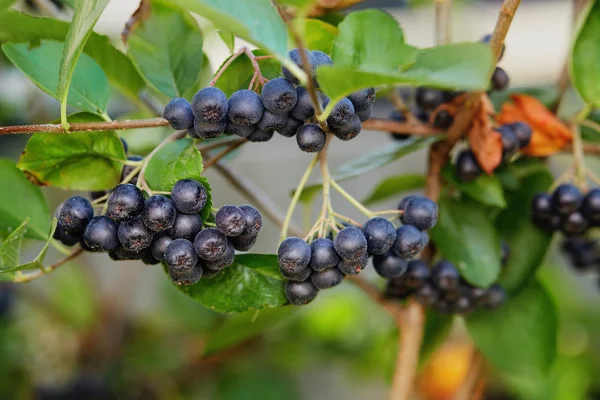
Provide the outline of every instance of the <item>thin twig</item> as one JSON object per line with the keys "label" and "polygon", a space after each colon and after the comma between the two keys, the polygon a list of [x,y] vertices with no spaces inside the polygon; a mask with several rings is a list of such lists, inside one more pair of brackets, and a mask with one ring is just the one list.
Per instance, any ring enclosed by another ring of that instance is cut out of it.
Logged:
{"label": "thin twig", "polygon": [[241,47],[238,51],[231,55],[231,56],[220,68],[214,76],[210,83],[209,82],[209,86],[214,87],[218,80],[228,67],[241,55],[245,53],[245,47]]}
{"label": "thin twig", "polygon": [[52,264],[47,267],[42,268],[34,272],[20,275],[15,278],[14,282],[20,282],[18,283],[28,282],[35,279],[40,277],[46,274],[52,272],[62,265],[72,260],[77,257],[83,253],[83,249],[79,248],[67,256],[60,260]]}
{"label": "thin twig", "polygon": [[372,118],[362,123],[362,128],[366,130],[383,131],[391,133],[404,134],[415,136],[429,136],[443,133],[443,131],[435,129],[423,124],[403,123],[390,120]]}
{"label": "thin twig", "polygon": [[[166,138],[160,143],[144,158],[140,168],[137,184],[137,186],[148,193],[152,194],[152,191],[147,184],[145,178],[145,171],[149,163],[155,154],[167,144],[173,142],[182,138],[186,136],[186,131],[176,131]],[[134,171],[132,171],[131,176]]]}
{"label": "thin twig", "polygon": [[243,144],[247,142],[246,138],[242,138],[242,139],[235,141],[230,144],[222,151],[213,157],[207,158],[207,160],[204,164],[204,170],[205,170],[211,167],[216,163],[236,149],[243,145]]}
{"label": "thin twig", "polygon": [[447,44],[451,42],[451,35],[452,27],[451,20],[452,0],[436,0],[436,22],[435,26],[436,34],[436,43],[439,45]]}
{"label": "thin twig", "polygon": [[[67,132],[102,131],[111,130],[121,130],[143,128],[161,127],[169,125],[168,121],[162,118],[154,118],[150,119],[136,120],[112,121],[76,123],[71,123]],[[36,125],[31,125],[9,126],[0,127],[0,135],[17,134],[31,134],[39,132],[52,133],[64,133],[65,131],[61,124],[40,124]]]}

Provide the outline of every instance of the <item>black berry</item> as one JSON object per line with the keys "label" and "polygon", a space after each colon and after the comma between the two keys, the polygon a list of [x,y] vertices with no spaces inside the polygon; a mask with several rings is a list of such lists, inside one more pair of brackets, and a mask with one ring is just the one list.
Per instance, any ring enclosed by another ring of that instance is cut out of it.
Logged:
{"label": "black berry", "polygon": [[576,236],[581,235],[586,232],[589,225],[588,222],[582,213],[578,211],[576,211],[566,215],[561,216],[559,224],[559,228],[565,235],[570,236]]}
{"label": "black berry", "polygon": [[274,114],[269,111],[265,110],[261,118],[257,124],[256,123],[256,128],[260,130],[267,131],[273,131],[282,129],[286,126],[288,118],[287,114]]}
{"label": "black berry", "polygon": [[500,133],[501,137],[502,149],[503,159],[508,160],[517,153],[520,146],[520,142],[518,138],[510,125],[504,125],[500,127],[496,130]]}
{"label": "black berry", "polygon": [[172,201],[168,198],[162,195],[154,195],[146,199],[142,215],[142,220],[147,227],[154,232],[160,232],[171,228],[175,222],[176,214],[176,209]]}
{"label": "black berry", "polygon": [[600,222],[600,189],[596,188],[588,192],[584,199],[581,207],[581,211],[591,225],[598,225]]}
{"label": "black berry", "polygon": [[216,227],[227,236],[236,236],[242,233],[246,227],[245,220],[245,214],[240,208],[232,205],[227,205],[220,208],[216,214],[215,219]]}
{"label": "black berry", "polygon": [[257,236],[244,234],[239,235],[234,237],[229,238],[230,242],[233,246],[235,250],[242,251],[249,251],[253,247],[257,240]]}
{"label": "black berry", "polygon": [[[407,122],[406,118],[404,114],[397,110],[393,110],[390,114],[388,118],[393,121],[403,123]],[[401,134],[390,132],[389,133],[394,140],[402,141],[407,139],[410,138],[410,134]]]}
{"label": "black berry", "polygon": [[196,121],[202,123],[217,123],[224,120],[227,114],[229,105],[226,95],[220,89],[213,87],[207,87],[198,91],[194,96],[191,104],[193,113]]}
{"label": "black berry", "polygon": [[403,211],[410,200],[415,197],[414,195],[410,195],[403,198],[400,202],[398,206],[398,210]]}
{"label": "black berry", "polygon": [[510,126],[515,134],[519,140],[519,147],[522,148],[526,147],[529,145],[532,135],[532,131],[531,127],[527,124],[523,122],[514,122],[516,123],[510,124]]}
{"label": "black berry", "polygon": [[439,298],[439,293],[433,285],[429,283],[425,283],[422,287],[415,292],[414,297],[417,302],[424,306],[431,306],[437,302]]}
{"label": "black berry", "polygon": [[465,150],[460,152],[457,158],[456,163],[456,176],[459,181],[464,182],[470,182],[476,179],[483,172],[474,154],[471,150]]}
{"label": "black berry", "polygon": [[424,261],[420,260],[410,260],[408,263],[407,269],[405,273],[401,278],[405,286],[411,289],[418,289],[424,286],[430,276],[430,269]]}
{"label": "black berry", "polygon": [[196,236],[194,242],[194,247],[196,252],[200,258],[206,261],[215,261],[224,255],[228,246],[227,237],[222,232],[215,228],[208,228],[199,232]]}
{"label": "black berry", "polygon": [[88,247],[93,251],[109,252],[115,250],[119,245],[119,241],[117,232],[118,230],[118,224],[111,219],[105,216],[99,216],[92,218],[86,227],[83,235],[83,239]]}
{"label": "black berry", "polygon": [[361,122],[363,122],[369,119],[370,119],[372,110],[373,109],[369,108],[368,109],[356,112],[356,115]]}
{"label": "black berry", "polygon": [[372,106],[375,100],[376,94],[374,88],[368,88],[355,92],[348,96],[348,98],[352,103],[354,107],[355,112],[367,110]]}
{"label": "black berry", "polygon": [[454,119],[452,115],[446,110],[442,110],[436,114],[433,123],[433,125],[435,128],[444,130],[449,129],[452,125],[454,121]]}
{"label": "black berry", "polygon": [[508,87],[509,83],[509,79],[508,75],[505,70],[497,66],[494,71],[491,79],[492,87],[495,90],[499,91],[504,90]]}
{"label": "black berry", "polygon": [[234,135],[241,137],[246,138],[251,135],[254,131],[256,127],[255,125],[244,126],[240,125],[234,123],[227,119],[225,130],[225,134],[226,133]]}
{"label": "black berry", "polygon": [[165,107],[163,113],[163,118],[167,120],[173,129],[178,130],[184,130],[193,126],[194,118],[191,105],[186,99],[180,98],[173,98]]}
{"label": "black berry", "polygon": [[65,230],[71,233],[79,233],[83,232],[86,226],[92,218],[94,213],[91,203],[86,199],[80,196],[73,196],[65,201],[60,207],[58,215],[58,221]]}
{"label": "black berry", "polygon": [[350,140],[354,138],[360,133],[362,129],[362,125],[359,117],[355,115],[354,117],[348,124],[338,127],[331,126],[330,129],[333,134],[339,139],[345,141]]}
{"label": "black berry", "polygon": [[255,129],[253,133],[249,136],[246,138],[251,142],[264,142],[268,141],[273,137],[274,133],[274,131],[264,131],[259,129]]}
{"label": "black berry", "polygon": [[265,109],[274,114],[285,115],[293,109],[297,101],[297,94],[296,89],[291,82],[283,78],[275,78],[266,83],[263,87],[261,92],[262,102]]}
{"label": "black berry", "polygon": [[396,239],[396,229],[392,223],[386,219],[378,217],[367,220],[363,226],[362,230],[367,242],[367,249],[369,254],[376,255],[381,255],[389,251]]}
{"label": "black berry", "polygon": [[202,270],[202,279],[211,278],[219,274],[220,271],[216,270],[213,270],[209,268],[205,265],[204,261],[200,260],[199,259],[199,264],[198,262],[197,267],[200,267]]}
{"label": "black berry", "polygon": [[553,213],[554,212],[561,215],[565,215],[576,211],[581,205],[584,198],[580,191],[576,186],[569,184],[562,184],[556,188],[552,196],[551,203]]}
{"label": "black berry", "polygon": [[138,252],[150,246],[153,238],[153,234],[146,226],[139,217],[132,220],[121,222],[118,228],[118,239],[124,249],[129,251]]}
{"label": "black berry", "polygon": [[548,218],[552,217],[552,195],[544,193],[541,193],[534,196],[531,203],[532,211],[532,216],[536,218]]}
{"label": "black berry", "polygon": [[53,238],[60,241],[63,244],[67,246],[72,246],[78,243],[81,238],[81,234],[70,233],[64,229],[60,223],[58,223],[55,231],[53,235]]}
{"label": "black berry", "polygon": [[333,242],[329,239],[325,238],[319,238],[310,243],[311,255],[309,266],[313,271],[321,271],[335,267],[339,261],[339,257],[334,248]]}
{"label": "black berry", "polygon": [[107,201],[107,215],[112,219],[118,222],[132,219],[138,216],[142,212],[144,205],[144,198],[141,191],[133,184],[128,183],[118,185],[111,191]]}
{"label": "black berry", "polygon": [[318,289],[309,281],[302,282],[298,282],[288,281],[285,285],[285,293],[286,297],[291,304],[299,306],[308,304],[315,299],[318,293]]}
{"label": "black berry", "polygon": [[280,268],[291,274],[298,274],[308,267],[311,256],[311,250],[309,245],[302,239],[295,237],[291,237],[284,240],[280,245],[278,249],[278,260]]}
{"label": "black berry", "polygon": [[317,152],[321,150],[325,144],[326,136],[325,132],[321,129],[319,125],[315,124],[305,124],[298,129],[296,135],[297,143],[300,149],[305,152],[310,153]]}
{"label": "black berry", "polygon": [[347,98],[343,98],[335,105],[331,113],[327,119],[328,125],[332,127],[340,128],[350,123],[355,116],[355,110],[352,102]]}
{"label": "black berry", "polygon": [[358,260],[346,260],[342,259],[338,262],[337,267],[343,274],[348,275],[356,275],[367,266],[368,262],[368,254],[364,253]]}
{"label": "black berry", "polygon": [[[128,144],[125,139],[121,137],[120,139],[124,149],[125,154],[127,154],[129,149]],[[193,119],[193,114],[192,117]]]}
{"label": "black berry", "polygon": [[307,90],[303,87],[296,87],[297,96],[297,100],[296,104],[290,113],[291,117],[301,121],[305,121],[313,117],[315,113],[314,107],[312,103],[310,95]]}
{"label": "black berry", "polygon": [[154,258],[160,261],[164,261],[164,254],[168,245],[174,240],[165,232],[155,235],[151,243],[150,248],[151,253]]}
{"label": "black berry", "polygon": [[460,275],[454,264],[446,260],[442,260],[433,267],[431,274],[431,279],[435,286],[440,289],[448,292],[455,291],[459,288],[460,279]]}
{"label": "black berry", "polygon": [[140,253],[140,259],[144,265],[155,265],[160,263],[161,262],[154,257],[149,249],[146,249]]}
{"label": "black berry", "polygon": [[206,204],[207,200],[207,192],[204,185],[195,180],[189,179],[183,179],[176,182],[171,191],[171,199],[176,209],[180,212],[188,214],[194,214],[200,212]]}
{"label": "black berry", "polygon": [[287,120],[286,125],[282,128],[277,130],[278,133],[285,137],[293,137],[297,132],[297,130],[305,123],[302,121],[300,121],[290,116]]}
{"label": "black berry", "polygon": [[214,123],[206,123],[195,120],[194,123],[194,133],[197,138],[206,139],[212,139],[217,137],[224,133],[226,126],[226,120],[219,121]]}
{"label": "black berry", "polygon": [[245,228],[242,233],[243,235],[256,236],[259,232],[262,227],[262,216],[258,210],[254,207],[247,204],[239,205],[239,209],[241,209],[244,215],[245,223]]}
{"label": "black berry", "polygon": [[367,254],[367,241],[364,235],[360,229],[352,225],[341,230],[336,236],[333,242],[335,250],[340,257],[344,260],[351,261],[355,261]]}
{"label": "black berry", "polygon": [[204,263],[209,269],[216,270],[221,270],[229,266],[233,263],[235,256],[235,250],[232,244],[228,243],[227,247],[224,254],[220,257],[215,260],[209,261],[205,259]]}
{"label": "black berry", "polygon": [[190,214],[178,213],[175,220],[174,224],[168,231],[170,236],[174,239],[180,238],[184,238],[189,240],[193,240],[197,234],[202,228],[203,222],[201,217],[197,214]]}
{"label": "black berry", "polygon": [[403,225],[397,229],[397,237],[392,249],[397,255],[405,259],[409,259],[415,257],[425,246],[425,240],[420,230],[411,225]]}
{"label": "black berry", "polygon": [[418,106],[425,111],[432,111],[442,104],[444,100],[444,96],[442,91],[437,89],[430,88],[424,87],[420,87],[416,89],[415,96],[415,101]]}
{"label": "black berry", "polygon": [[317,67],[323,65],[333,65],[333,62],[329,55],[321,51],[316,50],[311,52],[314,57],[316,61],[316,65]]}
{"label": "black berry", "polygon": [[[287,54],[293,62],[311,78],[315,79],[314,78],[316,74],[317,61],[312,53],[307,50],[293,49]],[[299,84],[299,80],[286,68],[282,66],[282,73],[285,78],[294,84]],[[304,50],[305,57],[308,61],[308,70],[306,70],[303,62],[303,58],[300,52]]]}
{"label": "black berry", "polygon": [[291,274],[280,268],[280,272],[283,277],[291,281],[299,282],[303,282],[310,278],[310,277],[313,272],[310,268],[307,268],[296,274]]}
{"label": "black berry", "polygon": [[201,264],[197,264],[197,265],[190,269],[189,270],[177,271],[173,269],[169,269],[169,276],[172,281],[176,284],[182,286],[187,285],[191,285],[195,284],[200,281],[203,276],[203,269]]}
{"label": "black berry", "polygon": [[387,279],[398,277],[402,275],[406,272],[408,265],[407,261],[399,257],[394,253],[391,250],[386,253],[381,255],[374,256],[373,261],[373,265],[377,273],[381,276]]}
{"label": "black berry", "polygon": [[109,257],[113,260],[116,261],[139,260],[141,257],[141,252],[132,251],[124,249],[121,245],[119,247],[109,253]]}
{"label": "black berry", "polygon": [[402,223],[406,225],[411,225],[422,231],[433,228],[437,222],[438,216],[438,207],[436,203],[426,197],[420,196],[412,196],[403,207],[404,212],[401,217]]}
{"label": "black berry", "polygon": [[503,287],[498,284],[494,284],[487,290],[487,294],[484,306],[489,309],[496,309],[506,302],[507,296],[506,292]]}
{"label": "black berry", "polygon": [[311,281],[316,288],[320,290],[328,289],[338,285],[342,282],[344,278],[344,274],[340,270],[336,268],[332,268],[327,270],[317,272],[313,272],[310,277]]}
{"label": "black berry", "polygon": [[[122,170],[121,177],[121,181],[125,180],[134,170],[136,167],[132,165],[125,165]],[[143,160],[143,156],[133,155],[128,157],[127,158],[128,161],[133,161],[138,162]],[[133,184],[137,184],[138,174],[135,174],[129,181],[129,183]]]}
{"label": "black berry", "polygon": [[197,265],[198,261],[198,257],[194,250],[193,244],[188,239],[174,239],[167,247],[164,254],[164,260],[171,270],[178,272],[189,271]]}

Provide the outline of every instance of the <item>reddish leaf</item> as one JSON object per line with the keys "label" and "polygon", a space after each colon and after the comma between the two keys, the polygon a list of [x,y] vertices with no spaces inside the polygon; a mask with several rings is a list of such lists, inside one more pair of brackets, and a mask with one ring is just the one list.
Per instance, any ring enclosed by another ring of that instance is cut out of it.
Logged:
{"label": "reddish leaf", "polygon": [[490,116],[492,111],[486,102],[480,101],[477,107],[474,118],[468,132],[467,136],[471,149],[476,157],[482,169],[488,174],[492,174],[495,169],[502,161],[502,148],[501,135],[494,130]]}

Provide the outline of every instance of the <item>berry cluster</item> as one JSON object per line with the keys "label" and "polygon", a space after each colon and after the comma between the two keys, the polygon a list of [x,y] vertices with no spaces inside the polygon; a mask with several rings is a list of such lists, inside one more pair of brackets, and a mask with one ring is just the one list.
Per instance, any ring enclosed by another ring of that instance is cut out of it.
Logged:
{"label": "berry cluster", "polygon": [[[309,93],[304,87],[298,86],[299,82],[286,68],[282,67],[282,77],[272,79],[262,86],[261,95],[251,90],[238,90],[228,98],[220,89],[213,87],[206,87],[197,92],[190,103],[182,98],[176,98],[170,101],[164,109],[163,116],[175,130],[187,130],[189,137],[207,139],[215,138],[224,133],[236,135],[254,142],[262,142],[270,140],[276,131],[286,137],[296,137],[299,148],[303,151],[311,153],[320,151],[325,144],[326,132],[316,123],[314,106]],[[357,136],[361,129],[361,122],[369,118],[375,97],[375,89],[369,88],[352,94],[337,103],[327,121],[329,130],[341,140],[349,140]],[[315,79],[316,70],[319,65],[333,65],[332,59],[328,55],[320,51],[304,51],[309,67],[307,73],[311,79]],[[305,70],[299,48],[289,52],[289,56],[301,69]],[[320,100],[325,108],[330,100],[319,91]]]}
{"label": "berry cluster", "polygon": [[319,290],[330,288],[340,284],[346,275],[356,275],[367,266],[369,257],[373,256],[374,267],[380,275],[389,278],[401,275],[406,269],[406,260],[413,258],[427,245],[429,238],[426,231],[436,224],[438,216],[438,207],[433,201],[421,196],[409,196],[402,201],[400,206],[402,211],[401,218],[403,225],[397,228],[387,219],[376,217],[369,219],[361,228],[354,226],[347,226],[337,233],[334,238],[319,238],[309,243],[302,239],[295,237],[286,238],[280,245],[278,251],[278,258],[281,274],[288,279],[285,288],[286,295],[291,304],[298,305],[307,304],[316,298]]}
{"label": "berry cluster", "polygon": [[580,236],[587,232],[588,229],[600,226],[600,188],[592,189],[584,196],[579,188],[571,184],[562,184],[556,188],[552,194],[545,193],[537,194],[532,200],[532,221],[541,229],[552,232],[558,230],[568,236]]}
{"label": "berry cluster", "polygon": [[199,213],[207,203],[207,190],[201,183],[191,179],[179,180],[173,187],[170,198],[160,194],[144,198],[142,191],[133,184],[120,184],[111,190],[106,203],[106,215],[95,216],[92,204],[81,196],[70,197],[55,211],[59,223],[53,237],[69,247],[79,243],[84,250],[95,252],[107,252],[114,261],[140,259],[146,264],[152,265],[164,261],[169,267],[169,272],[173,281],[179,284],[194,284],[203,276],[212,276],[233,262],[235,253],[234,249],[246,251],[252,247],[262,224],[262,216],[253,206],[225,206],[219,209],[215,217],[216,228],[203,228],[203,221]]}
{"label": "berry cluster", "polygon": [[600,247],[597,241],[586,237],[578,236],[575,237],[569,237],[564,240],[561,247],[568,257],[575,268],[579,270],[586,270],[595,265],[600,273]]}

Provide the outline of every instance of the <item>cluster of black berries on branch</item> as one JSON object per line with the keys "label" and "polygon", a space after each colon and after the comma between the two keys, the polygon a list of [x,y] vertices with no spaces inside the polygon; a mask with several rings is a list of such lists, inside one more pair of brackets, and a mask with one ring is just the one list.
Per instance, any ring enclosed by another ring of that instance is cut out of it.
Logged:
{"label": "cluster of black berries on branch", "polygon": [[546,193],[541,193],[533,197],[531,205],[532,209],[532,220],[539,228],[551,232],[560,231],[567,236],[579,236],[583,235],[591,228],[596,227],[600,227],[600,188],[590,190],[585,196],[576,185],[568,184],[562,184],[556,188],[552,194]]}
{"label": "cluster of black berries on branch", "polygon": [[569,237],[564,240],[561,247],[563,251],[567,256],[574,267],[578,270],[585,271],[594,266],[600,273],[600,246],[597,240],[583,236],[575,236],[573,237]]}
{"label": "cluster of black berries on branch", "polygon": [[[260,95],[252,90],[238,90],[228,98],[220,89],[213,87],[204,88],[197,92],[190,103],[182,98],[176,98],[170,101],[164,109],[163,116],[175,130],[187,130],[189,137],[207,139],[215,138],[222,134],[233,134],[247,139],[253,142],[262,142],[270,140],[276,131],[285,137],[296,137],[299,148],[303,151],[311,153],[320,151],[325,143],[326,133],[316,121],[314,104],[307,89],[299,85],[299,81],[283,66],[282,71],[283,77],[275,78],[264,84]],[[361,122],[369,118],[375,97],[375,89],[369,88],[354,93],[337,103],[327,120],[328,129],[341,140],[349,140],[357,136],[361,130]],[[290,57],[311,79],[315,79],[316,70],[319,65],[333,65],[331,58],[323,52],[303,50],[308,61],[309,71],[305,70],[301,55],[301,50],[295,49],[289,52]],[[319,91],[319,100],[325,108],[329,102],[329,99]]]}
{"label": "cluster of black berries on branch", "polygon": [[234,261],[235,250],[246,251],[253,246],[262,224],[262,217],[254,207],[247,205],[237,206],[222,206],[215,215],[215,228],[205,227],[200,213],[207,203],[207,190],[201,183],[191,179],[179,180],[173,187],[170,198],[161,194],[153,195],[145,199],[141,190],[131,183],[120,184],[112,189],[107,199],[105,215],[95,216],[92,204],[85,197],[73,196],[60,205],[56,212],[58,224],[53,237],[69,247],[79,243],[84,250],[94,252],[107,252],[114,261],[141,259],[146,264],[153,265],[164,261],[168,266],[171,279],[178,284],[194,284],[202,277],[213,276]]}
{"label": "cluster of black berries on branch", "polygon": [[433,201],[421,196],[409,196],[402,201],[401,206],[402,211],[401,218],[403,225],[397,228],[387,219],[376,217],[370,219],[360,228],[356,226],[346,226],[332,238],[319,238],[309,243],[300,238],[292,237],[286,239],[279,245],[278,258],[281,275],[288,279],[284,290],[290,303],[297,305],[307,304],[316,298],[319,290],[331,288],[341,283],[346,275],[356,275],[367,266],[369,257],[373,255],[373,264],[377,272],[384,277],[389,278],[402,275],[406,269],[406,260],[413,258],[427,245],[429,238],[426,232],[436,224],[438,216],[438,207]]}

